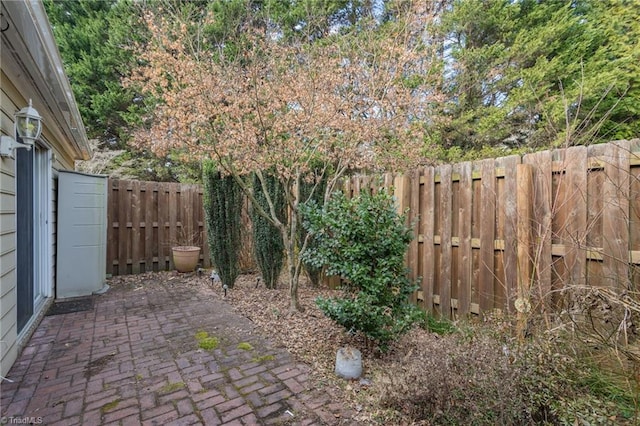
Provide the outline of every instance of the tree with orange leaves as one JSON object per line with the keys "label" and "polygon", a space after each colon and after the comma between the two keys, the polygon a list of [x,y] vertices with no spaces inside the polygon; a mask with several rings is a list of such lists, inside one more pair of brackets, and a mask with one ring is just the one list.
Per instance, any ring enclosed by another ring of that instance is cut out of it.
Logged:
{"label": "tree with orange leaves", "polygon": [[[292,310],[300,309],[297,292],[302,264],[299,255],[307,247],[303,241],[298,247],[296,235],[300,224],[299,205],[307,200],[300,199],[300,183],[326,180],[325,200],[335,190],[341,178],[357,170],[402,170],[419,162],[424,138],[424,123],[434,120],[435,104],[440,100],[432,83],[432,50],[421,38],[423,25],[414,20],[402,19],[380,26],[369,25],[307,44],[287,42],[274,30],[248,28],[238,54],[229,54],[227,49],[206,40],[206,27],[215,23],[216,16],[209,15],[199,23],[170,21],[149,14],[146,19],[152,41],[137,52],[141,66],[127,84],[136,85],[145,97],[157,101],[145,119],[145,125],[135,133],[133,143],[161,154],[177,150],[190,159],[195,156],[213,159],[221,171],[234,177],[257,211],[279,229],[284,241]],[[266,189],[266,173],[276,176],[283,186],[290,214],[282,221],[272,201],[267,197],[268,210],[256,203],[251,188],[254,174]],[[412,9],[404,18],[421,16]]]}

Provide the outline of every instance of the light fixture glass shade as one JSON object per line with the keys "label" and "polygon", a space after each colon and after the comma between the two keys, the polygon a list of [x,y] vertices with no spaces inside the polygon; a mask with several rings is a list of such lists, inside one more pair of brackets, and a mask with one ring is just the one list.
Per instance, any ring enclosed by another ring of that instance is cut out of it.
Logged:
{"label": "light fixture glass shade", "polygon": [[41,136],[42,124],[41,117],[37,111],[32,106],[32,102],[30,98],[29,102],[29,106],[22,108],[19,112],[15,114],[15,125],[17,134],[25,144],[33,145],[35,141]]}

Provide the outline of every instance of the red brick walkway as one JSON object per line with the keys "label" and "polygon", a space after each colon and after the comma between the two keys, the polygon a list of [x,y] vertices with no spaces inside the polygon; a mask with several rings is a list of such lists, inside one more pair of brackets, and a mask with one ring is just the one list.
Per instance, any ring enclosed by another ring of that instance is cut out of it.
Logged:
{"label": "red brick walkway", "polygon": [[[308,377],[309,366],[295,362],[290,354],[262,337],[250,321],[234,312],[232,308],[209,291],[182,284],[179,279],[158,282],[158,278],[148,278],[137,285],[112,289],[104,295],[96,296],[94,310],[45,317],[7,376],[13,383],[3,382],[0,389],[2,416],[21,420],[26,417],[40,418],[47,425],[188,425],[351,424],[348,411],[323,390],[313,388]],[[196,335],[200,331],[220,341],[215,350],[200,349]]]}

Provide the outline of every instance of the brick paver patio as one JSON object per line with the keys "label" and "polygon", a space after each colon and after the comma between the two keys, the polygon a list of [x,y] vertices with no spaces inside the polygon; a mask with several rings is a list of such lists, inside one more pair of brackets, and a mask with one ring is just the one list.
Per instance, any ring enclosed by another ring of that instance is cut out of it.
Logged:
{"label": "brick paver patio", "polygon": [[[349,412],[325,391],[313,388],[308,376],[309,367],[294,360],[290,354],[261,336],[250,321],[234,312],[230,306],[206,288],[186,285],[178,278],[167,275],[147,275],[136,285],[116,286],[104,295],[96,296],[93,310],[45,317],[7,376],[12,382],[2,382],[0,406],[5,420],[29,418],[50,425],[189,425],[350,424]],[[203,331],[220,342],[214,350],[201,349],[195,335]]]}

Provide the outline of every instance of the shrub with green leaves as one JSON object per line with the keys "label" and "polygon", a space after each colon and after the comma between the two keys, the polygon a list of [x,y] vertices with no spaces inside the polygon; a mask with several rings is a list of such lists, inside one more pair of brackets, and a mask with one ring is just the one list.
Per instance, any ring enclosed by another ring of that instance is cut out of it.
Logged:
{"label": "shrub with green leaves", "polygon": [[239,253],[241,241],[241,229],[242,193],[240,188],[232,176],[222,176],[216,168],[214,163],[210,161],[203,163],[204,204],[207,226],[208,241],[212,260],[220,277],[222,284],[232,288],[239,273]]}
{"label": "shrub with green leaves", "polygon": [[303,259],[316,267],[326,267],[327,275],[341,277],[343,284],[343,297],[317,299],[316,303],[326,315],[350,331],[361,331],[366,338],[377,342],[381,350],[385,350],[389,342],[408,330],[416,321],[424,321],[426,315],[419,308],[409,303],[408,296],[418,288],[408,277],[404,257],[412,235],[410,228],[405,225],[405,216],[398,214],[392,197],[383,190],[374,195],[365,193],[349,199],[342,194],[336,194],[322,209],[312,204],[303,207],[306,229],[311,233],[315,243],[314,249],[303,252]]}
{"label": "shrub with green leaves", "polygon": [[[261,215],[252,207],[250,213],[253,226],[254,252],[257,264],[261,272],[262,277],[267,288],[276,288],[278,279],[284,263],[284,245],[281,231]],[[265,185],[278,217],[281,221],[286,222],[286,202],[282,185],[275,176],[264,173]],[[253,191],[255,199],[266,212],[270,210],[260,179],[254,175],[253,186]]]}

